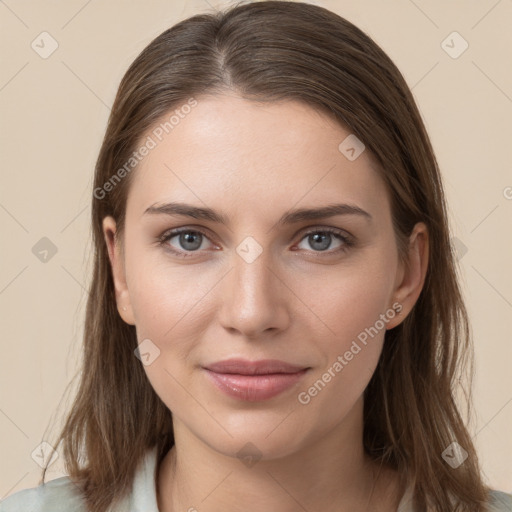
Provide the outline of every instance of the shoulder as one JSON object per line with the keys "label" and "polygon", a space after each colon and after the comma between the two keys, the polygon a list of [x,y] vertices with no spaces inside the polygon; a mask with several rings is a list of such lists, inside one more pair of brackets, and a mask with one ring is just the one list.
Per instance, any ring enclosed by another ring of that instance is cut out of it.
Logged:
{"label": "shoulder", "polygon": [[33,488],[22,490],[15,493],[0,501],[0,512],[85,512],[86,510],[84,503],[78,488],[67,476],[50,481]]}
{"label": "shoulder", "polygon": [[489,495],[489,512],[508,512],[512,511],[512,494],[496,490],[490,490]]}
{"label": "shoulder", "polygon": [[[67,475],[47,482],[36,487],[19,491],[0,501],[0,512],[87,512],[87,508],[79,488]],[[153,447],[147,451],[143,460],[137,469],[131,492],[126,495],[114,509],[118,512],[135,511],[158,512],[156,489],[157,449]]]}

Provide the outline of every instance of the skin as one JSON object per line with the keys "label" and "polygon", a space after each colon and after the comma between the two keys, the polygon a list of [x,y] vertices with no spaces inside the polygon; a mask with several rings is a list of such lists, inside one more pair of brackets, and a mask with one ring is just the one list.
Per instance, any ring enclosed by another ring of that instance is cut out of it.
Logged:
{"label": "skin", "polygon": [[[292,101],[262,105],[231,94],[198,97],[198,105],[142,161],[134,174],[127,202],[125,233],[119,243],[115,243],[116,220],[106,216],[103,227],[114,276],[118,310],[124,321],[135,326],[139,342],[148,338],[160,349],[160,355],[144,369],[156,393],[172,412],[176,443],[158,469],[157,498],[162,512],[239,510],[295,512],[299,509],[333,511],[395,511],[403,493],[394,470],[376,465],[363,453],[363,393],[377,365],[386,330],[395,327],[409,314],[421,291],[427,270],[428,234],[425,224],[418,223],[411,234],[407,267],[399,262],[387,189],[368,150],[350,162],[337,147],[352,132],[303,103]],[[222,393],[209,382],[200,366],[232,357],[278,359],[311,368],[299,383],[272,399],[256,402],[239,401]],[[397,301],[402,308],[306,406],[298,402],[298,394],[309,389],[365,329],[373,325]],[[301,207],[318,207],[333,203],[358,205],[372,216],[342,215],[282,227],[275,224],[286,210]],[[227,226],[208,220],[144,213],[149,206],[178,200],[221,212],[230,220]],[[168,230],[180,227],[203,231],[196,244],[182,245],[179,234],[161,245],[157,238]],[[248,235],[257,240],[263,252],[249,264],[235,250]],[[356,239],[351,248],[331,234],[323,245],[309,235],[330,227],[342,230]],[[249,441],[262,457],[248,468],[236,454]],[[192,256],[184,259],[166,250],[167,246]]]}

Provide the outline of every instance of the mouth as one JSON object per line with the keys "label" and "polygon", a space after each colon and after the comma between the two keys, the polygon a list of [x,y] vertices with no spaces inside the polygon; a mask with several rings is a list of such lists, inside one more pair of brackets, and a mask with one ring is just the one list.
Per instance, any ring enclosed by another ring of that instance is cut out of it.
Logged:
{"label": "mouth", "polygon": [[266,400],[276,396],[289,389],[300,381],[310,368],[276,360],[268,360],[252,361],[237,359],[232,359],[210,364],[203,368],[207,376],[217,389],[229,396],[236,399],[253,402]]}
{"label": "mouth", "polygon": [[204,368],[217,373],[228,374],[251,375],[286,374],[290,374],[300,372],[308,367],[293,364],[278,360],[272,359],[253,361],[242,359],[236,359],[234,358],[209,364]]}

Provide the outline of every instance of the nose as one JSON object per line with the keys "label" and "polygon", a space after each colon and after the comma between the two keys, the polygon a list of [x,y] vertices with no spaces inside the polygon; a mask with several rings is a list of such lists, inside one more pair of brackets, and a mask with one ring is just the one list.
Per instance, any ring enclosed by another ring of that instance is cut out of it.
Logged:
{"label": "nose", "polygon": [[219,317],[221,325],[227,330],[251,339],[257,339],[286,329],[290,321],[289,304],[292,294],[284,284],[276,266],[272,264],[271,255],[264,250],[253,262],[246,261],[236,252],[233,256],[231,269],[223,281],[220,297],[221,303]]}

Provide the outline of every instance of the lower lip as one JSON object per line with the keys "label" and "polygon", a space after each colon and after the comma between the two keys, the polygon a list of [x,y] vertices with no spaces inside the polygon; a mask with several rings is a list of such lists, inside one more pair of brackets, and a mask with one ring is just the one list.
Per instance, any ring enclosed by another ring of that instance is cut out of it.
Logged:
{"label": "lower lip", "polygon": [[283,374],[247,375],[218,373],[205,369],[208,376],[218,388],[226,394],[230,396],[238,399],[252,402],[266,400],[276,396],[300,381],[307,371],[307,368],[297,373]]}

